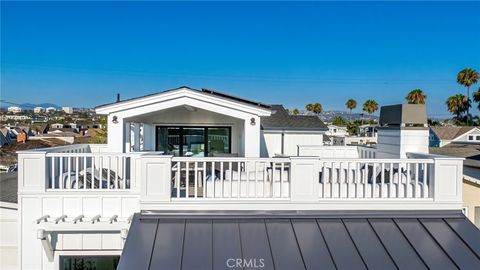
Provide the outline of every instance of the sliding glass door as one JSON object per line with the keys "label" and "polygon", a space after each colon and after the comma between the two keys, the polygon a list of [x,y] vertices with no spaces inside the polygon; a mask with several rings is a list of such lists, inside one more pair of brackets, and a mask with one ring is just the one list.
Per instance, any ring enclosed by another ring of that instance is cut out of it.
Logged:
{"label": "sliding glass door", "polygon": [[156,126],[156,151],[160,151],[166,154],[177,156],[186,156],[201,157],[227,154],[231,153],[231,127],[198,127],[176,126]]}

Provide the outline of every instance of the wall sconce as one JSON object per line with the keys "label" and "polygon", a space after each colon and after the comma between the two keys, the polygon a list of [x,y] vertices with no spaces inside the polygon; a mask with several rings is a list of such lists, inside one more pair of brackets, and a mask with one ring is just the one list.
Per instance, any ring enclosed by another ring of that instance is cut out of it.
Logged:
{"label": "wall sconce", "polygon": [[250,121],[250,125],[255,126],[256,124],[255,118],[251,118]]}
{"label": "wall sconce", "polygon": [[113,116],[112,119],[112,123],[117,124],[118,123],[118,119],[117,116]]}

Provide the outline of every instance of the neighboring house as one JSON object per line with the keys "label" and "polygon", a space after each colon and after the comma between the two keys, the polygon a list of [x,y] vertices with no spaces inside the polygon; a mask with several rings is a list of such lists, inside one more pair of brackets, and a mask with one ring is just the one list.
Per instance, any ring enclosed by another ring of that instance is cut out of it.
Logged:
{"label": "neighboring house", "polygon": [[[75,144],[46,149],[18,151],[18,200],[20,223],[15,228],[19,230],[19,269],[56,269],[60,266],[71,269],[80,264],[99,269],[226,269],[233,261],[247,262],[238,268],[250,269],[255,258],[264,265],[263,269],[336,269],[378,268],[383,269],[433,269],[454,268],[474,269],[479,263],[478,241],[480,233],[462,213],[463,158],[429,155],[426,105],[402,105],[381,109],[382,126],[378,131],[379,142],[376,147],[348,146],[323,146],[324,124],[317,117],[289,116],[281,105],[269,105],[208,90],[180,88],[100,106],[95,113],[107,116],[108,134],[107,144]],[[389,118],[399,107],[402,111],[401,122]],[[423,112],[411,120],[408,111]]]}
{"label": "neighboring house", "polygon": [[322,145],[324,136],[327,129],[326,125],[316,116],[312,115],[293,115],[289,114],[282,105],[271,105],[272,114],[269,116],[262,116],[260,120],[261,122],[261,129],[260,156],[264,157],[281,156],[295,156],[298,152],[298,145]]}
{"label": "neighboring house", "polygon": [[32,118],[26,115],[11,115],[5,114],[7,115],[2,115],[0,116],[0,120],[4,121],[8,120],[21,121],[29,120]]}
{"label": "neighboring house", "polygon": [[429,140],[430,142],[430,147],[442,147],[450,143],[455,142],[480,143],[480,130],[478,127],[468,126],[434,126],[430,128]]}
{"label": "neighboring house", "polygon": [[343,127],[335,125],[328,125],[328,131],[327,131],[324,133],[328,136],[339,137],[345,137],[349,135],[346,127]]}
{"label": "neighboring house", "polygon": [[57,111],[58,110],[54,107],[47,107],[45,110],[46,113],[52,113]]}
{"label": "neighboring house", "polygon": [[31,119],[32,123],[44,123],[48,122],[48,118],[44,116],[33,116]]}
{"label": "neighboring house", "polygon": [[357,136],[362,137],[370,137],[374,138],[377,137],[378,132],[377,127],[378,129],[378,125],[366,124],[365,124],[357,127]]}
{"label": "neighboring house", "polygon": [[9,112],[16,113],[20,113],[22,112],[22,108],[21,108],[17,106],[11,106],[7,108],[8,113]]}
{"label": "neighboring house", "polygon": [[51,124],[50,127],[52,129],[60,129],[64,128],[64,124],[58,123],[53,123],[55,124]]}
{"label": "neighboring house", "polygon": [[8,128],[3,127],[1,128],[0,129],[0,144],[1,146],[6,145],[12,143],[12,135],[10,133],[10,129]]}
{"label": "neighboring house", "polygon": [[465,158],[463,165],[463,203],[465,214],[476,226],[480,228],[480,145],[476,144],[458,143],[454,142],[440,148],[436,147],[431,147],[429,152],[435,154],[460,157]]}
{"label": "neighboring house", "polygon": [[68,114],[72,114],[74,111],[72,107],[62,107],[62,111]]}
{"label": "neighboring house", "polygon": [[41,107],[35,107],[33,110],[35,114],[37,114],[45,112],[45,108]]}

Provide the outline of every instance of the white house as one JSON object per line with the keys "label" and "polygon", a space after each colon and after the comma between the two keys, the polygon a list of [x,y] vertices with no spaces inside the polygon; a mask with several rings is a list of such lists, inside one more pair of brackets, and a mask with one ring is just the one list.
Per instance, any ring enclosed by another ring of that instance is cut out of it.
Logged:
{"label": "white house", "polygon": [[46,113],[50,113],[55,112],[58,110],[54,107],[47,107],[45,110]]}
{"label": "white house", "polygon": [[429,141],[430,147],[442,147],[449,144],[453,142],[458,143],[469,143],[480,144],[480,130],[478,127],[470,126],[435,126],[430,128]]}
{"label": "white house", "polygon": [[346,127],[343,127],[335,125],[328,125],[328,131],[327,131],[324,133],[328,136],[337,137],[345,137],[349,135]]}
{"label": "white house", "polygon": [[33,111],[34,111],[35,114],[37,114],[45,112],[45,108],[41,107],[35,107]]}
{"label": "white house", "polygon": [[[287,116],[282,106],[264,104],[208,90],[197,90],[180,88],[96,107],[96,113],[108,116],[108,143],[104,145],[80,144],[18,152],[18,206],[19,216],[18,261],[20,269],[56,269],[85,263],[101,269],[150,269],[224,269],[239,260],[251,268],[252,258],[261,258],[266,270],[280,265],[288,269],[310,269],[342,267],[348,269],[373,267],[419,269],[458,265],[471,266],[478,258],[471,239],[480,237],[478,231],[462,216],[462,159],[428,154],[428,130],[424,105],[382,108],[381,115],[400,110],[400,119],[383,117],[377,148],[358,146],[322,146],[322,138],[326,128],[321,121],[306,117]],[[440,252],[430,259],[427,252],[444,250],[444,235],[466,256],[458,257]],[[410,119],[407,111],[420,108],[420,117]],[[428,247],[418,242],[423,237],[430,239]],[[403,256],[397,256],[396,247],[400,247]]]}
{"label": "white house", "polygon": [[17,106],[11,106],[7,108],[7,111],[10,112],[14,113],[18,113],[22,112],[22,108]]}
{"label": "white house", "polygon": [[72,107],[62,107],[62,111],[68,114],[72,114],[74,110],[73,109]]}

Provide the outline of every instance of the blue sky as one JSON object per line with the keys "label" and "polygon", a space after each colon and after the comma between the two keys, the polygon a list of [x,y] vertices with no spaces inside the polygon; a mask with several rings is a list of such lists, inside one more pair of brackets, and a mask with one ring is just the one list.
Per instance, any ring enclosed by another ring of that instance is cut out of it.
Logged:
{"label": "blue sky", "polygon": [[321,102],[326,110],[343,109],[347,98],[355,98],[360,103],[371,97],[381,105],[401,103],[409,90],[420,88],[426,92],[430,116],[444,117],[448,115],[444,103],[449,95],[466,91],[456,83],[456,73],[466,66],[480,70],[480,19],[480,3],[471,2],[375,3],[329,3],[315,2],[293,3],[289,2],[237,3],[87,2],[1,2],[1,99],[13,102],[51,102],[66,106],[93,106],[114,100],[118,91],[123,99],[186,85],[196,88],[209,88],[268,103],[281,103],[290,108],[303,108],[307,102]]}

